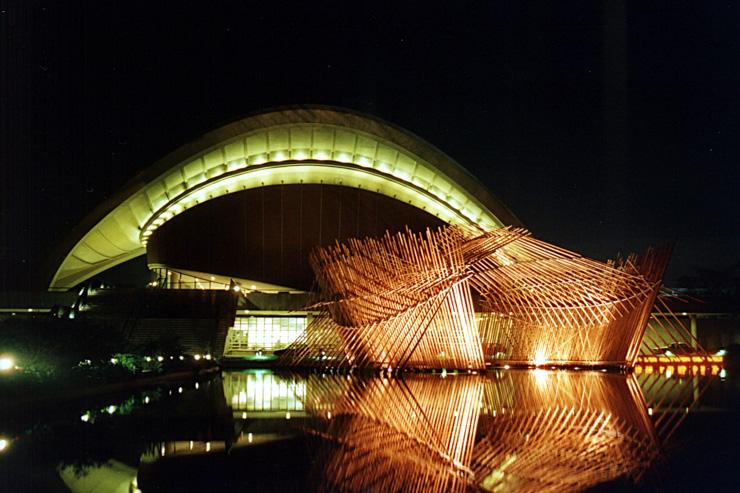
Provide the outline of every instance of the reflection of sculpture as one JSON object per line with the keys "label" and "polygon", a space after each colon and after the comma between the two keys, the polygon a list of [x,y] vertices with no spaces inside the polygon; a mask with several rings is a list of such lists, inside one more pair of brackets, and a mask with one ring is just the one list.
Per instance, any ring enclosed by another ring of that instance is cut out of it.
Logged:
{"label": "reflection of sculpture", "polygon": [[483,436],[475,445],[472,467],[479,488],[489,491],[575,491],[622,476],[638,479],[657,453],[657,441],[634,378],[617,375],[549,373],[542,369],[532,372],[507,374],[495,385],[486,387],[484,412],[479,423],[479,434]]}
{"label": "reflection of sculpture", "polygon": [[[525,229],[504,228],[480,234],[452,226],[420,235],[407,232],[376,239],[353,240],[312,252],[312,265],[326,302],[320,305],[325,310],[286,353],[281,363],[292,366],[315,366],[387,368],[405,366],[441,368],[485,368],[485,356],[518,363],[595,364],[631,365],[637,356],[650,312],[657,296],[668,257],[667,249],[649,250],[645,256],[604,263],[592,260],[531,237]],[[482,320],[476,325],[472,293],[481,299]]]}
{"label": "reflection of sculpture", "polygon": [[[379,492],[394,491],[415,491],[434,492],[465,491],[473,480],[468,466],[471,458],[484,382],[482,377],[439,379],[429,374],[407,380],[389,379],[347,380],[343,377],[325,378],[311,376],[308,388],[317,390],[317,396],[307,401],[307,409],[322,418],[311,431],[322,438],[318,475],[320,489],[327,491]],[[342,389],[341,398],[336,399],[336,389]],[[336,400],[327,401],[327,396],[333,396]],[[326,402],[334,404],[327,408]]]}
{"label": "reflection of sculpture", "polygon": [[[433,375],[411,375],[402,379],[362,378],[337,375],[309,375],[305,409],[316,418],[308,431],[319,439],[314,480],[326,491],[417,491],[432,492],[478,490],[495,492],[578,491],[621,477],[639,480],[658,454],[661,445],[694,403],[692,394],[675,394],[673,398],[660,391],[654,394],[659,402],[645,401],[637,379],[633,375],[536,371],[505,371],[488,378],[475,375],[449,375],[445,380]],[[658,375],[642,375],[640,383],[648,389],[679,385],[679,380]],[[659,404],[663,408],[661,418],[653,415]]]}

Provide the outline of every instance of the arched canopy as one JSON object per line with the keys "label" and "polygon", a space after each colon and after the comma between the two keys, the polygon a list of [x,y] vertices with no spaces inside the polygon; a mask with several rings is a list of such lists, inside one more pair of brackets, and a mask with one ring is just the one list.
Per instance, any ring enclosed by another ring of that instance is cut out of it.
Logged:
{"label": "arched canopy", "polygon": [[171,153],[146,170],[123,191],[103,204],[80,225],[50,283],[49,289],[68,289],[107,269],[145,253],[149,236],[164,223],[181,212],[211,199],[239,191],[280,184],[328,184],[362,188],[391,197],[432,213],[445,222],[488,230],[519,222],[508,209],[491,195],[481,183],[445,154],[416,136],[379,119],[342,109],[323,107],[297,107],[264,113],[248,117],[213,131]]}

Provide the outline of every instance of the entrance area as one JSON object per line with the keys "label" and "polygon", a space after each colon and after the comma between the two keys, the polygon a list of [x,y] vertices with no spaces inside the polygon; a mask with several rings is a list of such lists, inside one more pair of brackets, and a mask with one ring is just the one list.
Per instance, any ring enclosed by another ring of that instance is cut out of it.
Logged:
{"label": "entrance area", "polygon": [[274,316],[259,315],[237,316],[232,327],[228,331],[224,349],[224,356],[231,357],[252,356],[258,353],[270,353],[287,347],[299,337],[305,330],[308,320],[308,314],[296,315]]}

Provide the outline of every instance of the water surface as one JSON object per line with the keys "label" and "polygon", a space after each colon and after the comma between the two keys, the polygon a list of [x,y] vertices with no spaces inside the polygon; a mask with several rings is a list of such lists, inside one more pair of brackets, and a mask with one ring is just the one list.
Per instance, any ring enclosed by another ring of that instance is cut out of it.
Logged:
{"label": "water surface", "polygon": [[209,491],[238,488],[250,491],[416,491],[423,492],[474,491],[508,492],[541,491],[654,491],[734,490],[738,427],[736,380],[707,371],[670,368],[645,369],[630,375],[587,371],[505,370],[483,373],[448,373],[357,376],[331,373],[279,374],[266,370],[226,371],[213,379],[180,383],[134,393],[4,413],[0,432],[6,441],[0,457],[0,488],[4,491]]}

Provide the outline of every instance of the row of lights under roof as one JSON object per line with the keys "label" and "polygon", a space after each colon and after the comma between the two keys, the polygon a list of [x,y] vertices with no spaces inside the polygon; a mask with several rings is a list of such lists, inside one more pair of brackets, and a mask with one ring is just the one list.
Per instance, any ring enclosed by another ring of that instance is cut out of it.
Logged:
{"label": "row of lights under roof", "polygon": [[[192,281],[193,285],[199,284],[207,282],[211,283],[211,282],[224,287],[223,289],[230,289],[238,293],[244,292],[245,293],[249,293],[253,292],[257,290],[257,286],[253,284],[247,289],[243,288],[238,284],[234,284],[233,287],[229,288],[228,285],[222,282],[217,282],[213,276],[212,276],[210,281],[200,280]],[[157,281],[152,281],[147,283],[147,287],[157,287],[160,283]],[[266,290],[265,293],[276,293],[279,291],[273,290]],[[179,282],[179,284],[190,284],[190,282]],[[197,289],[206,289],[205,287],[201,287]]]}
{"label": "row of lights under roof", "polygon": [[[289,160],[318,160],[323,161],[330,160],[332,153],[336,155],[334,160],[345,163],[354,163],[366,167],[373,167],[373,163],[377,169],[384,173],[392,175],[406,182],[411,183],[426,190],[438,199],[446,202],[454,209],[471,221],[478,224],[481,214],[475,219],[467,210],[461,210],[462,204],[456,201],[453,195],[410,174],[399,168],[393,169],[391,165],[383,161],[371,159],[358,154],[357,160],[353,159],[354,155],[342,152],[334,152],[326,150],[313,150],[313,157],[309,157],[310,150],[299,150],[285,151],[275,151],[249,157],[253,165],[264,164],[268,162],[279,162]],[[144,247],[148,242],[148,238],[160,226],[173,217],[181,213],[187,208],[180,203],[176,203],[170,207],[149,224],[141,236],[141,241]],[[245,160],[241,159],[226,164],[223,172],[215,174],[208,178],[214,178],[230,171],[247,167]],[[496,227],[488,221],[480,225],[487,230]],[[188,186],[195,186],[208,180],[203,172],[202,180],[192,184],[188,183]],[[219,195],[226,195],[222,191]]]}

